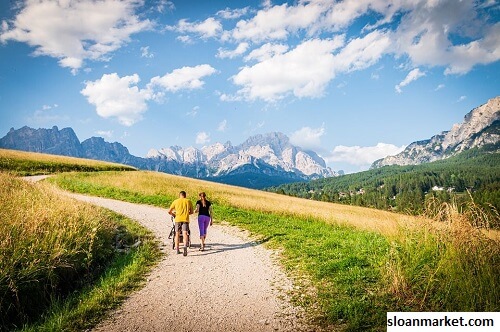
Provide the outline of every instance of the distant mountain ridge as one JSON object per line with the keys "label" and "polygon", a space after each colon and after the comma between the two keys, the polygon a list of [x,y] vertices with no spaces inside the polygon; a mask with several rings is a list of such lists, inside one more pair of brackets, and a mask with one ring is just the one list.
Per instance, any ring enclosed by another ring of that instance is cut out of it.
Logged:
{"label": "distant mountain ridge", "polygon": [[450,131],[446,131],[432,137],[430,139],[414,142],[407,146],[405,150],[394,156],[390,156],[377,160],[371,165],[371,169],[389,165],[418,165],[424,163],[445,159],[458,154],[463,151],[475,148],[479,148],[491,144],[497,144],[500,140],[500,97],[496,97],[491,99],[486,103],[474,109],[465,116],[463,122],[459,124],[455,124]]}
{"label": "distant mountain ridge", "polygon": [[12,127],[8,134],[0,139],[0,148],[55,154],[114,162],[133,166],[140,169],[157,171],[179,175],[210,180],[253,188],[258,188],[285,183],[330,177],[338,175],[327,166],[325,161],[314,152],[304,150],[291,144],[288,137],[281,133],[271,133],[250,137],[246,142],[234,147],[229,141],[224,144],[218,143],[198,149],[193,147],[184,148],[177,146],[150,150],[145,158],[134,156],[130,154],[127,148],[118,142],[110,143],[99,137],[92,137],[80,143],[72,128],[64,128],[60,130],[55,126],[50,129],[34,129],[26,126],[16,130]]}

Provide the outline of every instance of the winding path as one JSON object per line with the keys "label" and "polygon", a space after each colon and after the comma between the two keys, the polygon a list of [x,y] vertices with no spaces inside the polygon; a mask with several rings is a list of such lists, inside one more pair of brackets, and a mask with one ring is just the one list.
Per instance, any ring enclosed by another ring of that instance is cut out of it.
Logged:
{"label": "winding path", "polygon": [[198,331],[202,332],[241,331],[312,331],[303,322],[303,312],[289,303],[286,295],[292,284],[280,269],[274,253],[249,239],[245,232],[233,227],[217,224],[208,229],[207,246],[204,252],[199,251],[199,235],[197,223],[193,218],[191,226],[192,246],[188,252],[188,256],[178,255],[172,249],[172,242],[167,238],[171,225],[166,209],[89,196],[70,194],[74,198],[113,210],[137,221],[154,232],[163,244],[162,249],[167,253],[150,274],[144,287],[130,296],[121,307],[110,314],[94,331]]}

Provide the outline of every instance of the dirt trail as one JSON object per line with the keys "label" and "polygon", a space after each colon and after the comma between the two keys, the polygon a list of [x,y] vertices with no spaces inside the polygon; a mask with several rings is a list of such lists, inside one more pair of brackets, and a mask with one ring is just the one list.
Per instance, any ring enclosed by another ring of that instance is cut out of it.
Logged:
{"label": "dirt trail", "polygon": [[192,245],[187,257],[174,253],[171,240],[167,239],[171,224],[165,209],[150,206],[127,203],[108,199],[70,194],[77,199],[108,208],[136,220],[154,232],[164,245],[163,249],[167,254],[149,276],[145,287],[131,295],[120,308],[111,313],[109,317],[94,329],[94,331],[197,331],[205,332],[216,331],[309,331],[314,330],[304,324],[302,311],[288,303],[286,292],[292,285],[290,281],[278,267],[273,252],[255,244],[244,232],[233,227],[217,225],[208,228],[207,245],[205,252],[199,251],[199,235],[197,222],[192,218],[191,223]]}

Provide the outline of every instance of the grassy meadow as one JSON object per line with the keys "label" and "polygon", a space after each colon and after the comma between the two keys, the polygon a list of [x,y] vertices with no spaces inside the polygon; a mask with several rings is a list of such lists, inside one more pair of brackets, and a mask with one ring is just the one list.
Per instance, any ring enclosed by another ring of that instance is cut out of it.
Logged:
{"label": "grassy meadow", "polygon": [[38,175],[72,171],[84,171],[88,172],[95,171],[118,171],[137,170],[130,166],[113,163],[94,160],[54,155],[5,149],[0,149],[0,170],[19,175]]}
{"label": "grassy meadow", "polygon": [[415,217],[377,210],[302,199],[159,173],[141,172],[66,173],[48,180],[67,190],[165,207],[178,196],[179,190],[185,190],[194,202],[199,191],[205,191],[214,204],[216,222],[233,224],[248,230],[261,242],[280,251],[284,268],[295,281],[296,287],[292,295],[296,303],[305,306],[313,321],[324,328],[351,331],[363,330],[384,331],[386,311],[500,311],[500,244],[497,232],[472,225],[488,225],[481,218],[480,210],[471,216],[462,215],[452,204],[436,207],[429,216],[438,216],[439,222],[425,216]]}
{"label": "grassy meadow", "polygon": [[[159,256],[159,249],[150,232],[131,221],[110,211],[79,202],[61,194],[58,189],[47,183],[29,183],[4,172],[0,173],[0,330],[53,331],[75,331],[84,330],[99,321],[107,309],[117,306],[134,288],[139,286],[146,272]],[[120,254],[116,249],[118,242],[121,246],[134,244],[139,238],[144,242],[138,249]]]}
{"label": "grassy meadow", "polygon": [[[150,233],[135,223],[110,211],[75,201],[63,195],[54,185],[70,191],[165,207],[184,189],[194,202],[199,191],[205,191],[214,205],[216,223],[235,225],[250,231],[257,241],[280,252],[282,266],[296,284],[291,294],[296,304],[304,306],[312,322],[326,330],[353,331],[385,331],[386,311],[500,311],[500,238],[497,232],[486,227],[491,223],[479,208],[472,206],[466,216],[453,204],[429,206],[426,216],[417,217],[364,208],[303,199],[154,172],[123,172],[120,165],[64,157],[0,150],[0,314],[0,330],[49,331],[76,331],[88,329],[101,319],[107,310],[116,306],[143,281],[144,276],[159,257],[158,247]],[[17,179],[14,175],[53,173],[59,174],[42,182],[33,184]],[[116,242],[134,243],[140,237],[143,245],[126,253],[116,252]]]}

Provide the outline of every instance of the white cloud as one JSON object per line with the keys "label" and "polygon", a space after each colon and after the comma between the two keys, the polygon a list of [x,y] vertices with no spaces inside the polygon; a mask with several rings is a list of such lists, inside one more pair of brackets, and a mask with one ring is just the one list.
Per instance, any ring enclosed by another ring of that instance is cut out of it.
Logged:
{"label": "white cloud", "polygon": [[141,52],[141,57],[148,58],[153,58],[154,56],[154,54],[149,51],[149,46],[145,46],[147,47],[142,47],[140,48]]}
{"label": "white cloud", "polygon": [[142,119],[142,115],[147,109],[146,101],[152,98],[149,90],[145,89],[140,89],[136,86],[140,79],[137,74],[129,76],[120,77],[115,73],[102,75],[101,79],[95,81],[85,82],[86,87],[81,92],[87,99],[89,103],[95,105],[97,114],[104,118],[116,118],[120,124],[127,126],[131,126]]}
{"label": "white cloud", "polygon": [[202,22],[192,23],[185,19],[181,19],[176,26],[167,26],[166,29],[184,34],[195,34],[205,39],[209,38],[213,38],[218,36],[223,32],[222,24],[214,18],[210,17]]}
{"label": "white cloud", "polygon": [[168,91],[175,92],[182,89],[187,89],[189,90],[201,88],[204,84],[203,78],[217,72],[211,65],[204,64],[193,67],[182,67],[182,68],[173,70],[172,72],[161,77],[157,76],[151,79],[149,86],[151,88],[156,87],[160,87]]}
{"label": "white cloud", "polygon": [[357,38],[350,40],[347,44],[335,57],[335,68],[336,72],[348,72],[365,69],[377,63],[380,59],[390,48],[391,41],[386,34],[378,31],[374,31],[361,38]]}
{"label": "white cloud", "polygon": [[467,97],[463,95],[461,96],[460,96],[458,100],[457,101],[457,102],[461,102],[465,100]]}
{"label": "white cloud", "polygon": [[[162,77],[156,77],[152,78],[145,89],[140,89],[137,85],[141,78],[136,74],[120,78],[116,73],[103,75],[101,79],[91,82],[85,82],[86,87],[80,92],[86,97],[88,102],[96,106],[96,111],[98,115],[105,118],[116,117],[121,124],[127,126],[131,126],[142,119],[142,115],[147,109],[147,101],[152,100],[161,101],[166,92],[177,92],[181,90],[188,90],[201,88],[204,84],[201,78],[213,74],[216,70],[208,65],[201,65],[193,67],[185,67],[173,70],[173,72]],[[196,115],[198,108],[197,106],[192,109],[191,115]]]}
{"label": "white cloud", "polygon": [[407,13],[402,17],[399,25],[392,38],[395,42],[397,53],[409,56],[414,66],[446,66],[445,74],[463,74],[469,72],[474,65],[492,63],[500,59],[500,25],[497,21],[493,24],[488,22],[488,17],[481,14],[479,2],[471,0],[456,1],[452,0],[445,0],[441,1],[430,1],[424,4],[418,3],[407,3]]}
{"label": "white cloud", "polygon": [[158,2],[156,6],[156,10],[161,13],[163,13],[167,10],[171,12],[171,11],[175,10],[175,6],[174,3],[168,0],[158,0]]}
{"label": "white cloud", "polygon": [[256,42],[260,42],[268,40],[286,39],[290,34],[302,30],[306,30],[313,26],[320,16],[327,8],[325,5],[328,2],[314,1],[298,3],[296,6],[289,6],[286,4],[271,6],[267,6],[263,9],[258,11],[254,17],[248,20],[240,20],[231,32],[231,37],[235,40],[250,40]]}
{"label": "white cloud", "polygon": [[248,50],[249,44],[245,42],[241,42],[243,43],[238,44],[237,48],[233,50],[225,50],[221,48],[219,48],[218,52],[217,57],[222,58],[230,58],[230,59],[234,58],[243,54]]}
{"label": "white cloud", "polygon": [[442,89],[446,87],[445,86],[444,84],[439,84],[435,89],[434,91],[437,91]]}
{"label": "white cloud", "polygon": [[111,130],[106,131],[100,130],[98,131],[95,132],[95,133],[100,136],[110,138],[114,137],[113,136],[113,131]]}
{"label": "white cloud", "polygon": [[304,127],[296,131],[290,135],[290,142],[294,145],[302,147],[300,148],[315,150],[319,149],[321,144],[321,137],[325,134],[325,130],[324,126],[320,127],[321,128],[316,128]]}
{"label": "white cloud", "polygon": [[[333,33],[344,32],[362,16],[377,14],[380,20],[361,29],[361,37],[348,42],[336,57],[335,72],[345,72],[364,69],[380,60],[385,55],[408,58],[412,66],[446,67],[445,74],[462,74],[468,72],[475,65],[492,63],[500,59],[500,23],[495,22],[481,12],[485,4],[472,0],[411,1],[389,0],[345,1],[312,0],[300,1],[295,5],[284,4],[272,6],[270,1],[251,18],[239,21],[233,30],[225,31],[225,35],[230,35],[229,39],[240,42],[246,40],[256,43],[277,40],[284,40],[304,34],[309,37],[319,36],[323,32]],[[246,60],[259,59],[251,54]],[[265,61],[268,57],[259,60]]]}
{"label": "white cloud", "polygon": [[325,158],[330,162],[342,162],[358,166],[368,166],[377,160],[388,156],[397,154],[404,150],[405,146],[398,147],[392,144],[379,143],[375,146],[364,147],[356,146],[346,146],[340,145],[335,147],[331,153],[331,155]]}
{"label": "white cloud", "polygon": [[236,19],[247,14],[249,11],[249,7],[244,7],[246,8],[237,9],[233,9],[227,8],[223,10],[218,11],[216,14],[218,16],[228,20],[231,19]]}
{"label": "white cloud", "polygon": [[217,131],[224,132],[225,132],[225,131],[227,127],[227,120],[225,119],[219,123],[217,129]]}
{"label": "white cloud", "polygon": [[55,108],[59,107],[58,106],[58,104],[54,104],[52,105],[43,105],[42,108],[43,111],[48,110]]}
{"label": "white cloud", "polygon": [[35,48],[34,55],[44,55],[57,58],[61,66],[70,68],[74,73],[83,66],[84,60],[106,60],[110,53],[116,50],[129,41],[132,34],[151,28],[153,24],[148,20],[141,20],[135,13],[136,9],[143,4],[143,0],[105,0],[101,1],[85,0],[77,1],[27,0],[17,16],[11,22],[2,23],[4,28],[0,36],[0,41],[5,42],[12,40],[26,43]]}
{"label": "white cloud", "polygon": [[242,87],[237,94],[249,100],[261,99],[267,101],[274,101],[282,98],[287,94],[292,93],[297,97],[318,97],[322,95],[327,85],[334,76],[334,57],[332,52],[343,44],[343,38],[338,37],[333,39],[322,40],[316,39],[305,41],[294,49],[284,54],[278,54],[253,66],[246,66],[232,78],[233,82]]}
{"label": "white cloud", "polygon": [[401,82],[395,86],[395,90],[399,93],[403,92],[402,91],[401,88],[422,77],[426,75],[425,72],[421,72],[419,68],[415,68],[407,74],[406,78]]}
{"label": "white cloud", "polygon": [[266,43],[259,48],[252,50],[249,55],[244,58],[245,61],[250,61],[255,60],[261,62],[269,59],[277,55],[283,54],[288,51],[288,46],[284,44],[276,44]]}
{"label": "white cloud", "polygon": [[205,144],[210,142],[210,135],[205,132],[198,132],[196,136],[196,144]]}

